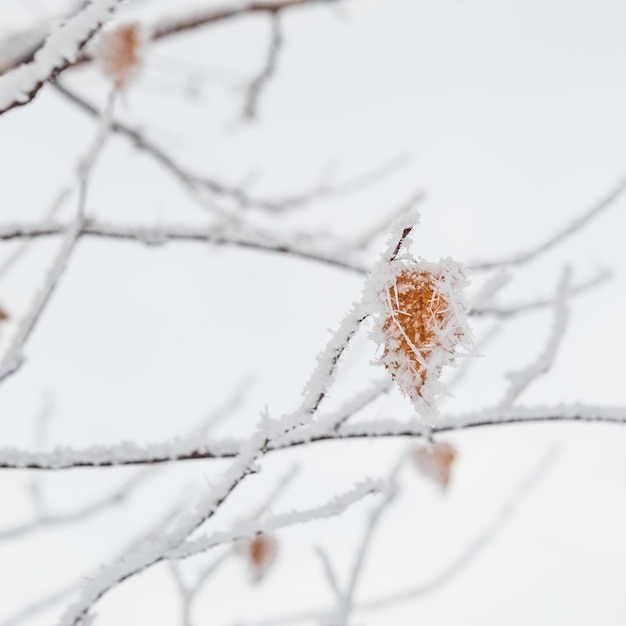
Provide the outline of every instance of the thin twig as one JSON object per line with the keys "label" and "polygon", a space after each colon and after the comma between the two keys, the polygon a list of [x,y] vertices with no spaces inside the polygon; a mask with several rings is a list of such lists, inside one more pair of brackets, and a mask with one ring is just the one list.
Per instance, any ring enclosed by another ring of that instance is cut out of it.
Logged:
{"label": "thin twig", "polygon": [[335,618],[338,626],[348,626],[354,606],[355,593],[363,573],[366,560],[374,537],[384,515],[388,510],[390,505],[398,494],[398,476],[407,458],[403,454],[394,467],[388,479],[386,492],[380,503],[371,511],[354,561],[348,583],[340,601]]}
{"label": "thin twig", "polygon": [[66,228],[60,248],[48,273],[28,312],[20,322],[0,363],[0,382],[16,372],[21,366],[23,362],[23,347],[37,325],[67,266],[70,257],[81,235],[85,220],[87,192],[91,173],[104,145],[109,130],[112,117],[115,97],[115,92],[112,91],[99,124],[96,136],[89,149],[79,165],[77,180],[79,192],[77,215],[74,222]]}
{"label": "thin twig", "polygon": [[280,18],[278,13],[272,13],[270,16],[270,40],[264,64],[259,73],[250,83],[246,91],[246,95],[243,112],[244,119],[249,120],[254,120],[257,116],[259,101],[263,92],[276,72],[278,59],[283,43],[283,37],[281,27]]}
{"label": "thin twig", "polygon": [[506,375],[510,384],[503,398],[499,404],[502,409],[512,406],[518,397],[539,377],[548,371],[555,359],[563,338],[566,328],[568,317],[567,299],[570,289],[571,272],[570,268],[565,268],[557,290],[554,309],[554,318],[551,332],[543,352],[529,365],[523,369],[510,372]]}
{"label": "thin twig", "polygon": [[526,476],[522,480],[504,503],[490,522],[480,531],[460,554],[426,583],[376,599],[365,602],[356,606],[356,612],[365,612],[382,609],[404,602],[410,601],[433,592],[459,575],[477,559],[506,527],[520,507],[553,467],[558,455],[558,450],[552,448],[542,457],[536,467]]}
{"label": "thin twig", "polygon": [[620,200],[626,190],[626,178],[622,178],[609,192],[579,216],[542,242],[532,248],[512,256],[497,260],[489,261],[479,261],[467,264],[468,269],[475,271],[483,271],[503,267],[509,267],[522,265],[533,260],[556,247],[583,229],[593,220]]}

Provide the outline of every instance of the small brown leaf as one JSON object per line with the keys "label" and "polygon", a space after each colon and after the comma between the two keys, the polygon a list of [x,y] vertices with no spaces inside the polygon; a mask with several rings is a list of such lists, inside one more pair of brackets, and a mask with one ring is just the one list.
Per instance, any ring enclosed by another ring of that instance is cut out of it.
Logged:
{"label": "small brown leaf", "polygon": [[96,51],[96,56],[102,67],[104,73],[113,83],[116,89],[120,90],[127,86],[138,70],[141,63],[142,52],[144,43],[141,29],[137,23],[123,25],[101,34]]}
{"label": "small brown leaf", "polygon": [[7,321],[10,317],[6,310],[1,307],[0,308],[0,322],[2,322]]}
{"label": "small brown leaf", "polygon": [[235,546],[237,553],[245,558],[248,563],[252,583],[256,584],[261,582],[273,564],[277,556],[278,544],[277,540],[270,535],[264,533],[260,533],[249,539],[239,541]]}
{"label": "small brown leaf", "polygon": [[441,487],[442,491],[446,490],[449,484],[453,465],[457,456],[457,452],[453,445],[446,442],[435,442],[416,446],[413,450],[412,457],[415,465],[419,472],[436,483]]}

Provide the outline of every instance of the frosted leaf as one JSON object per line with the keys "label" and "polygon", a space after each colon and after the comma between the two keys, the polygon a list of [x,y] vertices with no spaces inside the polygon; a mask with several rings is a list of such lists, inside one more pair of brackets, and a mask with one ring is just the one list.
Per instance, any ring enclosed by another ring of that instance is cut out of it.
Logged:
{"label": "frosted leaf", "polygon": [[384,365],[403,394],[409,398],[420,415],[426,418],[437,414],[435,397],[444,390],[439,379],[444,366],[454,364],[457,349],[461,346],[470,347],[471,333],[467,324],[466,307],[462,293],[467,281],[460,265],[450,259],[443,259],[436,264],[405,258],[379,263],[366,284],[364,292],[364,304],[373,315],[374,323],[372,337],[384,350],[378,362]]}
{"label": "frosted leaf", "polygon": [[413,449],[411,456],[416,467],[421,474],[433,481],[441,487],[442,491],[445,491],[450,481],[452,468],[457,455],[456,449],[450,444],[446,442],[433,442],[435,443],[421,444]]}

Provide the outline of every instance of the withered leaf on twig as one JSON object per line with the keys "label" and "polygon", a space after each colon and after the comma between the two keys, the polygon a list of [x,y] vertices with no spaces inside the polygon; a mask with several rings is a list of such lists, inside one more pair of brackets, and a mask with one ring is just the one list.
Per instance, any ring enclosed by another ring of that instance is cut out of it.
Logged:
{"label": "withered leaf on twig", "polygon": [[447,488],[451,478],[452,468],[457,456],[457,452],[454,446],[446,442],[435,442],[431,443],[417,445],[412,451],[412,459],[416,467],[421,474],[438,484],[444,492]]}
{"label": "withered leaf on twig", "polygon": [[135,76],[141,64],[144,45],[144,36],[139,24],[133,23],[119,26],[116,28],[102,33],[96,47],[96,57],[101,66],[104,73],[118,90],[125,88]]}
{"label": "withered leaf on twig", "polygon": [[235,545],[236,552],[240,555],[245,558],[248,563],[252,583],[258,583],[262,581],[273,564],[276,558],[278,549],[278,541],[272,536],[265,533],[260,533],[251,538],[239,541]]}
{"label": "withered leaf on twig", "polygon": [[374,291],[370,298],[374,310],[376,327],[372,336],[384,347],[380,361],[388,370],[401,391],[410,398],[416,409],[423,416],[436,414],[435,397],[443,388],[439,381],[443,366],[454,364],[457,348],[461,345],[469,346],[471,337],[466,320],[466,308],[461,294],[467,282],[460,265],[449,259],[444,259],[437,263],[393,261],[370,279],[371,287]]}

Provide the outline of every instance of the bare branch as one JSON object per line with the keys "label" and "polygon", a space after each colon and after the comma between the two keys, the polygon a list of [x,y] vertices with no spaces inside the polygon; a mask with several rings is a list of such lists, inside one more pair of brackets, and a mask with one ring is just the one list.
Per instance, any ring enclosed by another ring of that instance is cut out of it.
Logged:
{"label": "bare branch", "polygon": [[[174,159],[164,150],[138,130],[118,120],[114,120],[111,125],[113,131],[128,138],[138,150],[142,151],[152,158],[182,184],[194,200],[202,203],[203,207],[207,206],[201,194],[206,191],[218,197],[230,199],[240,207],[255,207],[269,212],[278,213],[291,209],[304,207],[313,202],[327,197],[350,193],[375,183],[395,172],[405,162],[405,158],[397,157],[386,162],[376,168],[344,181],[336,182],[323,182],[300,193],[276,198],[265,198],[247,193],[242,186],[229,185],[211,177],[194,173],[190,171]],[[101,116],[98,108],[81,95],[57,81],[51,84],[64,97],[92,117]],[[212,205],[212,209],[219,212],[217,207]]]}
{"label": "bare branch", "polygon": [[[538,464],[517,486],[513,493],[509,496],[491,521],[482,529],[459,555],[426,583],[415,586],[371,600],[356,604],[353,608],[354,613],[361,613],[382,610],[400,603],[409,602],[432,593],[458,576],[480,556],[505,528],[522,504],[545,477],[554,464],[558,452],[553,449],[545,454]],[[245,626],[275,626],[309,620],[320,620],[334,614],[332,610],[322,611],[315,609],[252,623]]]}
{"label": "bare branch", "polygon": [[56,289],[82,232],[85,218],[85,208],[90,175],[105,142],[109,130],[112,117],[115,93],[111,92],[107,105],[99,124],[97,134],[88,151],[83,158],[79,166],[77,175],[79,192],[77,214],[75,221],[65,229],[62,243],[53,263],[46,276],[43,285],[35,297],[34,301],[25,317],[21,320],[0,363],[0,382],[16,372],[21,367],[23,360],[22,350],[24,345],[35,328],[52,295]]}
{"label": "bare branch", "polygon": [[423,584],[357,605],[356,612],[365,612],[382,609],[403,602],[410,601],[433,592],[459,575],[479,557],[503,530],[523,503],[546,476],[555,463],[557,452],[554,448],[545,454],[537,465],[517,486],[514,491],[506,500],[492,520],[480,531],[463,551],[445,567],[427,582]]}
{"label": "bare branch", "polygon": [[[472,308],[469,314],[473,316],[492,316],[498,318],[506,319],[520,314],[530,312],[555,305],[553,296],[534,299],[519,303],[510,305],[489,305]],[[598,272],[590,278],[572,286],[568,293],[569,296],[585,294],[588,291],[600,286],[612,278],[612,271],[604,269]]]}
{"label": "bare branch", "polygon": [[31,522],[0,530],[0,541],[13,539],[52,527],[71,524],[87,520],[112,507],[122,505],[133,491],[144,484],[146,480],[154,476],[154,470],[140,471],[122,484],[122,485],[109,495],[77,510],[71,512],[59,514],[45,514]]}
{"label": "bare branch", "polygon": [[209,8],[205,10],[200,10],[183,17],[179,15],[168,20],[164,20],[152,27],[152,39],[157,40],[191,30],[247,15],[256,14],[267,14],[275,16],[282,12],[309,5],[326,4],[338,4],[341,0],[262,0],[237,6],[221,8]]}
{"label": "bare branch", "polygon": [[626,190],[626,178],[622,178],[613,189],[578,217],[544,241],[530,249],[510,257],[492,261],[479,261],[468,264],[468,269],[475,271],[489,270],[505,266],[518,266],[529,262],[558,246],[569,238],[583,229],[594,219],[611,207],[621,198]]}
{"label": "bare branch", "polygon": [[339,626],[348,626],[354,606],[354,596],[364,569],[365,563],[371,544],[385,512],[388,511],[390,505],[397,495],[398,491],[398,475],[407,457],[403,455],[395,465],[388,480],[388,488],[382,500],[370,513],[352,568],[348,583],[343,593],[333,621]]}
{"label": "bare branch", "polygon": [[270,35],[270,40],[264,64],[258,75],[252,80],[247,89],[243,113],[244,120],[254,120],[257,116],[258,106],[261,95],[276,72],[278,59],[283,43],[283,37],[281,27],[280,18],[277,13],[272,13],[270,19],[271,32]]}
{"label": "bare branch", "polygon": [[20,322],[0,363],[0,382],[16,372],[23,363],[22,348],[38,323],[42,313],[55,290],[62,275],[65,270],[68,260],[78,239],[82,226],[82,221],[79,217],[72,226],[68,228],[54,262],[46,276],[43,284],[36,296],[29,312]]}
{"label": "bare branch", "polygon": [[357,484],[350,490],[333,498],[324,504],[304,510],[273,515],[264,520],[256,522],[246,522],[235,526],[233,530],[224,532],[220,531],[188,541],[166,553],[165,558],[174,559],[184,559],[204,552],[216,546],[229,543],[262,533],[271,533],[277,530],[295,525],[334,517],[343,513],[352,505],[369,495],[378,493],[384,490],[386,484],[381,481],[366,480]]}

